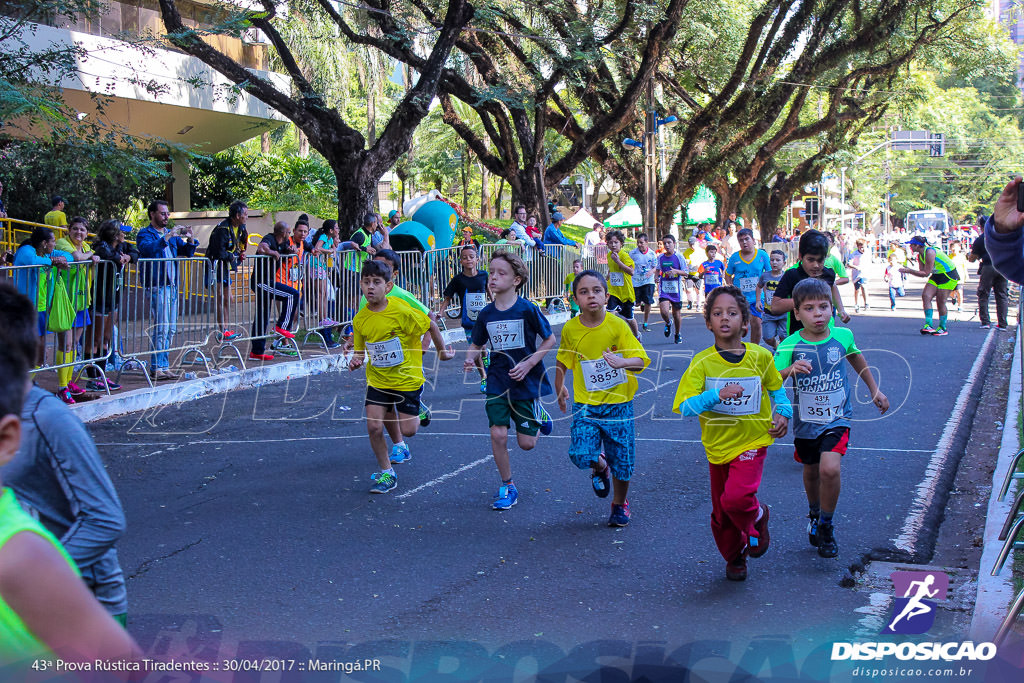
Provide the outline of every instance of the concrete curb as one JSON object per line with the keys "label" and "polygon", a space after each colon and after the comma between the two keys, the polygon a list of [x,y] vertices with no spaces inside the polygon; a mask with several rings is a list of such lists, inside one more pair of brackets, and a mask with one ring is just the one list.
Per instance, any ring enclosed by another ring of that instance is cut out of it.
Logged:
{"label": "concrete curb", "polygon": [[[189,380],[181,380],[173,384],[160,385],[109,395],[93,401],[77,404],[71,408],[77,417],[86,423],[169,405],[187,402],[203,397],[239,389],[251,388],[271,383],[347,369],[351,354],[319,355],[301,360],[249,368],[245,370]],[[461,326],[443,331],[447,343],[464,343],[465,338]],[[550,326],[555,327],[569,321],[568,312],[546,314]]]}
{"label": "concrete curb", "polygon": [[[1006,414],[1004,419],[1002,440],[998,455],[986,517],[983,550],[978,571],[977,594],[970,629],[970,638],[976,642],[990,642],[994,637],[1014,597],[1012,571],[1007,565],[995,577],[991,573],[1003,544],[998,537],[1007,516],[1011,511],[1015,488],[1012,484],[1004,501],[998,500],[999,491],[1013,458],[1020,446],[1017,427],[1022,395],[1020,338],[1017,339],[1011,371]],[[1012,556],[1007,561],[1008,566],[1012,563]]]}
{"label": "concrete curb", "polygon": [[283,381],[346,369],[351,354],[321,355],[301,360],[254,367],[244,370],[177,382],[173,384],[159,385],[111,395],[86,403],[76,404],[72,409],[77,417],[86,423],[155,408],[194,400],[201,397]]}

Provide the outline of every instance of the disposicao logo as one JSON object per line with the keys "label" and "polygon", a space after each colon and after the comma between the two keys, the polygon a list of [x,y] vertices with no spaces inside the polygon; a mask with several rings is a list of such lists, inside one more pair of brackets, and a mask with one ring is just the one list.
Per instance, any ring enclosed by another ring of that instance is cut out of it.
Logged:
{"label": "disposicao logo", "polygon": [[925,633],[933,626],[935,618],[936,601],[944,601],[947,597],[949,578],[944,572],[910,571],[895,571],[891,575],[895,591],[895,595],[892,615],[887,625],[880,633],[885,634],[903,634],[908,635]]}
{"label": "disposicao logo", "polygon": [[[946,600],[949,586],[949,576],[942,572],[912,571],[897,571],[890,574],[894,585],[893,610],[881,635],[917,635],[925,633],[934,625],[936,602]],[[888,656],[894,656],[900,660],[984,661],[992,659],[996,654],[998,648],[991,642],[976,643],[967,642],[885,642],[833,643],[831,660],[878,660]]]}

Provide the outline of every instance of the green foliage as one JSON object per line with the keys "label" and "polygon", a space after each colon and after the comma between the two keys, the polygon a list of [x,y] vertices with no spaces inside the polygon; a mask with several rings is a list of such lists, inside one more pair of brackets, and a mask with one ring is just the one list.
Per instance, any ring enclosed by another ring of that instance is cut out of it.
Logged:
{"label": "green foliage", "polygon": [[192,205],[195,210],[223,208],[236,199],[244,200],[251,207],[266,211],[299,210],[324,217],[337,215],[337,187],[334,174],[327,163],[316,153],[305,159],[294,155],[266,154],[235,147],[217,154],[194,159],[192,178]]}
{"label": "green foliage", "polygon": [[60,144],[9,141],[0,144],[0,166],[3,170],[7,211],[12,218],[41,222],[45,213],[51,209],[50,198],[58,194],[66,199],[68,217],[82,215],[94,223],[108,218],[124,220],[133,202],[147,201],[163,195],[167,176],[164,164],[133,151],[106,144]]}

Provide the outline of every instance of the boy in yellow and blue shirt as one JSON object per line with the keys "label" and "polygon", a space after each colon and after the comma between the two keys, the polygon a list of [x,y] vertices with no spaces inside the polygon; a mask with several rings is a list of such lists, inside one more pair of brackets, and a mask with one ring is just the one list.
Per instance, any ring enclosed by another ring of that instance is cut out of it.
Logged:
{"label": "boy in yellow and blue shirt", "polygon": [[711,528],[718,549],[727,562],[726,575],[729,580],[742,581],[747,577],[746,557],[761,557],[769,547],[769,509],[757,497],[767,447],[786,434],[792,410],[770,350],[742,340],[750,321],[750,304],[741,290],[731,285],[715,287],[707,298],[704,313],[707,328],[714,333],[715,345],[696,354],[681,379],[673,403],[673,410],[687,416],[699,416],[702,440],[708,458],[712,504]]}
{"label": "boy in yellow and blue shirt", "polygon": [[568,410],[569,389],[565,385],[566,370],[573,371],[573,416],[569,457],[579,469],[592,469],[592,485],[597,497],[607,497],[612,485],[614,490],[609,526],[621,527],[629,524],[630,514],[627,494],[635,463],[635,441],[633,399],[639,386],[635,374],[648,366],[650,358],[625,321],[607,314],[608,288],[603,277],[594,270],[583,270],[573,281],[573,295],[580,307],[580,315],[567,322],[563,328],[556,363],[555,389],[562,413]]}

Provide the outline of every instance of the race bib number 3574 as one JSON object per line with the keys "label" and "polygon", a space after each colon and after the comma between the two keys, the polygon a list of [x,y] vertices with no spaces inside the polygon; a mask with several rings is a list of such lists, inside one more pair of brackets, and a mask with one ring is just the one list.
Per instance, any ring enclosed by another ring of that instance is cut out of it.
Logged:
{"label": "race bib number 3574", "polygon": [[486,325],[491,346],[493,350],[500,350],[504,351],[516,349],[525,348],[524,320],[505,320],[503,321],[491,321]]}
{"label": "race bib number 3574", "polygon": [[404,353],[400,339],[396,337],[385,341],[377,342],[366,342],[366,348],[369,358],[370,364],[378,368],[385,368],[399,366],[404,360]]}

